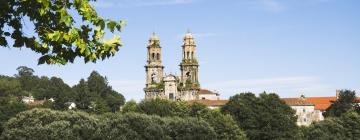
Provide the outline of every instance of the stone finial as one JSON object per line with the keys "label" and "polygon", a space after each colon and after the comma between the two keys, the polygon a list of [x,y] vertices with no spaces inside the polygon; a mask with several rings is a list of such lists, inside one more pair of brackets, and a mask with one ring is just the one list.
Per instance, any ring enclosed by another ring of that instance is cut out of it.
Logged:
{"label": "stone finial", "polygon": [[160,44],[160,40],[158,36],[157,36],[155,32],[153,32],[149,40],[148,46],[154,46],[152,45],[159,46]]}

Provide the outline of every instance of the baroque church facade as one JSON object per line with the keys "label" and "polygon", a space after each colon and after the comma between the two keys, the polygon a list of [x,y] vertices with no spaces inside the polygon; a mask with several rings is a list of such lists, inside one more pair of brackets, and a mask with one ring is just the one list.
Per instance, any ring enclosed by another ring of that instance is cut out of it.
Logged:
{"label": "baroque church facade", "polygon": [[157,98],[173,100],[180,101],[185,101],[205,99],[219,99],[219,94],[206,90],[200,89],[200,84],[198,78],[198,70],[199,66],[196,55],[196,44],[193,35],[189,32],[185,34],[183,39],[182,50],[182,59],[179,65],[180,67],[181,75],[177,76],[172,74],[164,75],[164,67],[162,63],[162,57],[160,41],[159,37],[154,33],[153,33],[148,42],[147,49],[147,62],[145,66],[146,78],[146,84],[144,89],[145,95],[145,99],[152,99]]}

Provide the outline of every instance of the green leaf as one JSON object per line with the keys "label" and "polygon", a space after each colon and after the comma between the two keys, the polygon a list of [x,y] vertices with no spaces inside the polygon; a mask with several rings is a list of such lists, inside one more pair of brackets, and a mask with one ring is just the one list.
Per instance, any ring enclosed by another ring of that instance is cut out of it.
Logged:
{"label": "green leaf", "polygon": [[104,40],[104,44],[112,47],[119,46],[120,46],[120,36],[114,36],[113,38],[109,40],[105,39]]}
{"label": "green leaf", "polygon": [[111,21],[107,24],[107,28],[113,33],[115,28],[115,26],[119,25],[115,22],[113,21]]}
{"label": "green leaf", "polygon": [[126,22],[127,21],[121,20],[120,23],[121,26],[126,26],[127,25]]}
{"label": "green leaf", "polygon": [[41,57],[38,59],[38,65],[43,64],[47,61],[48,61],[50,57],[48,56],[50,55],[45,55]]}
{"label": "green leaf", "polygon": [[5,36],[9,36],[12,35],[8,32],[4,32],[4,33]]}

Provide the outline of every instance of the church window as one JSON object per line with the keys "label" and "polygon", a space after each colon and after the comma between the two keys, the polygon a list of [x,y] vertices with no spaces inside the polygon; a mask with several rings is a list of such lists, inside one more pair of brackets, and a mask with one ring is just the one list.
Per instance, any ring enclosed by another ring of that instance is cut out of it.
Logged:
{"label": "church window", "polygon": [[152,60],[155,60],[155,53],[152,53]]}
{"label": "church window", "polygon": [[189,56],[190,58],[189,53],[189,52],[187,52],[187,59],[190,59]]}
{"label": "church window", "polygon": [[191,59],[194,59],[194,54],[195,53],[191,52]]}
{"label": "church window", "polygon": [[161,54],[157,53],[157,60],[160,60],[160,55]]}
{"label": "church window", "polygon": [[174,100],[174,94],[172,93],[169,94],[169,99],[172,100]]}

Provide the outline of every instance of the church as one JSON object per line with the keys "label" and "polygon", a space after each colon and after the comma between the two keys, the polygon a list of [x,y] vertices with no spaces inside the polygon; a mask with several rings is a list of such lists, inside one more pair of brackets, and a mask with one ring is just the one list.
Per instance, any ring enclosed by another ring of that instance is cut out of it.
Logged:
{"label": "church", "polygon": [[183,38],[182,51],[182,59],[179,65],[180,67],[181,75],[179,76],[171,74],[167,75],[164,75],[164,67],[162,64],[162,57],[160,41],[159,37],[154,33],[151,36],[148,42],[147,49],[147,62],[145,66],[146,78],[146,84],[144,89],[145,95],[145,99],[152,99],[156,98],[167,99],[177,101],[205,100],[219,100],[219,94],[215,92],[205,89],[201,89],[198,77],[198,72],[199,66],[196,55],[196,45],[194,37],[191,32],[187,32]]}

